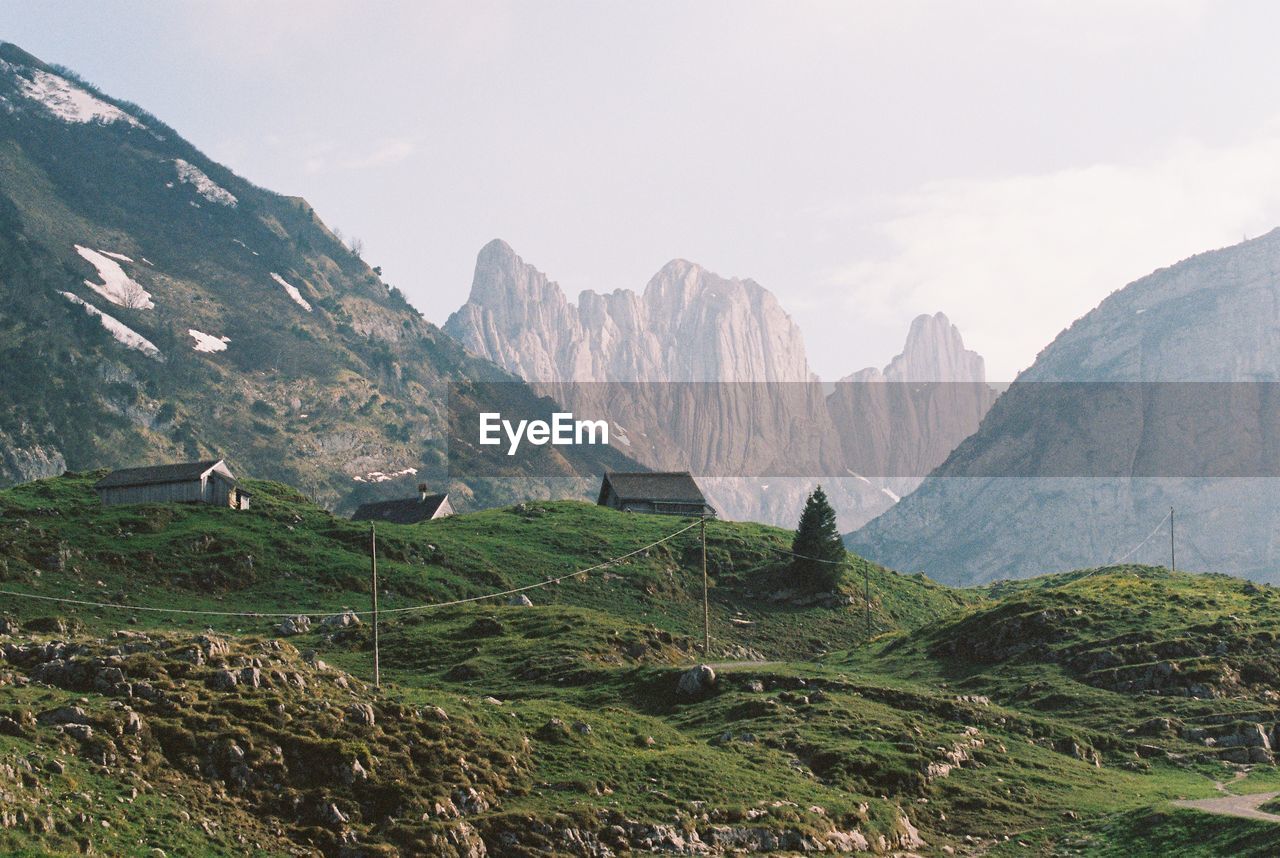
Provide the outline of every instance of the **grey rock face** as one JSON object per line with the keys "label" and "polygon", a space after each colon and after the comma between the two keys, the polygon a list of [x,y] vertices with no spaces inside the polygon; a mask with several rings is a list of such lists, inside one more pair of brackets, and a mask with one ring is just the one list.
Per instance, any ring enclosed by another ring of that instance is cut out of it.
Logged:
{"label": "grey rock face", "polygon": [[474,353],[488,358],[528,380],[625,381],[807,381],[811,377],[800,331],[771,294],[753,280],[725,279],[685,260],[672,260],[654,276],[641,294],[622,289],[605,295],[583,291],[576,306],[570,303],[559,286],[521,259],[506,243],[496,239],[480,251],[469,302],[449,318],[444,329]]}
{"label": "grey rock face", "polygon": [[65,458],[59,450],[51,446],[38,444],[23,446],[13,443],[7,435],[0,433],[0,482],[7,484],[21,483],[60,475],[67,470]]}
{"label": "grey rock face", "polygon": [[[1280,480],[1245,477],[1132,477],[1146,457],[1176,451],[1189,473],[1222,474],[1236,461],[1252,461],[1277,443],[1269,398],[1252,388],[1256,401],[1233,402],[1221,430],[1239,435],[1231,450],[1199,445],[1178,429],[1186,417],[1202,418],[1193,395],[1176,410],[1138,412],[1121,439],[1109,438],[1103,453],[1121,469],[1127,461],[1135,470],[1114,476],[993,477],[956,474],[1026,471],[1031,464],[1067,454],[1082,455],[1039,422],[1031,385],[1014,386],[996,404],[982,426],[905,500],[849,538],[851,548],[902,571],[923,571],[947,583],[967,584],[1108,564],[1122,558],[1134,563],[1169,564],[1169,532],[1136,549],[1173,506],[1177,509],[1178,566],[1273,581],[1280,562],[1280,544],[1274,538],[1280,518]],[[1055,339],[1016,382],[1259,382],[1280,378],[1280,230],[1259,238],[1196,256],[1151,274],[1114,293]],[[1064,400],[1058,423],[1066,428],[1073,404]]]}
{"label": "grey rock face", "polygon": [[[862,383],[844,387],[871,388],[872,381],[972,381],[971,402],[936,401],[937,395],[910,405],[917,413],[903,416],[883,395],[826,395],[810,370],[800,330],[771,293],[754,281],[722,277],[686,260],[672,260],[653,277],[643,291],[583,292],[575,306],[548,276],[527,264],[505,242],[493,241],[480,251],[469,301],[446,322],[445,329],[471,351],[505,367],[578,414],[629,413],[626,427],[614,425],[614,445],[654,470],[693,470],[712,504],[726,517],[793,525],[806,494],[821,481],[847,530],[886,510],[975,428],[994,397],[985,385],[982,358],[965,348],[956,328],[941,314],[916,318],[902,353],[883,369],[866,369],[844,380]],[[899,479],[859,477],[845,465],[848,454],[884,461],[888,445],[908,451],[892,465],[916,476]],[[697,394],[659,384],[604,391],[589,382],[791,382],[771,388],[698,388]],[[761,479],[727,475],[778,472],[779,451],[785,451],[788,472],[805,475]],[[869,414],[877,431],[864,431]]]}

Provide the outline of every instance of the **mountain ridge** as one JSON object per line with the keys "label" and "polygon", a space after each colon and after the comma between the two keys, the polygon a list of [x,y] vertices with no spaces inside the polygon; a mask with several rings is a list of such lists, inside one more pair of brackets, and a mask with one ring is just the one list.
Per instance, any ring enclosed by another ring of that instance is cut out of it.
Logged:
{"label": "mountain ridge", "polygon": [[[712,503],[726,516],[785,525],[793,524],[805,496],[821,481],[847,528],[868,520],[915,486],[922,475],[974,429],[992,400],[981,356],[965,348],[959,332],[944,314],[922,315],[912,322],[902,351],[883,368],[855,372],[826,394],[809,366],[801,331],[769,290],[748,278],[724,278],[688,260],[671,260],[652,277],[641,292],[619,289],[604,295],[585,289],[573,305],[556,282],[517,254],[506,242],[495,239],[479,251],[469,300],[446,321],[445,330],[474,353],[489,358],[580,413],[625,415],[625,444],[629,455],[658,470],[689,469],[699,475]],[[849,462],[881,462],[880,476],[858,476]],[[872,388],[877,381],[957,382],[908,390],[904,384]],[[679,387],[688,382],[717,382],[719,386]],[[705,426],[717,427],[710,439]]]}
{"label": "mountain ridge", "polygon": [[[370,481],[369,474],[402,473],[409,488],[418,478],[444,487],[450,481],[445,454],[444,384],[472,380],[516,380],[507,372],[468,353],[428,321],[326,227],[306,200],[265,191],[209,159],[161,121],[6,43],[0,49],[0,287],[7,301],[0,309],[0,344],[8,369],[0,427],[0,481],[11,483],[72,469],[180,458],[227,457],[236,468],[287,480],[344,509],[397,488]],[[516,477],[519,489],[500,482],[450,485],[463,507],[524,492],[546,496],[550,483]],[[586,492],[590,473],[607,467],[584,452],[555,452],[568,492]],[[541,407],[532,392],[515,384],[515,395],[533,413]]]}
{"label": "mountain ridge", "polygon": [[[977,433],[965,440],[903,503],[849,536],[849,545],[897,568],[927,569],[941,580],[972,583],[1105,562],[1135,547],[1176,507],[1179,566],[1209,568],[1272,582],[1280,552],[1269,535],[1278,527],[1276,482],[1260,469],[1255,476],[1179,478],[1138,475],[1141,462],[1179,449],[1181,472],[1197,474],[1234,473],[1232,462],[1264,461],[1275,442],[1275,418],[1265,392],[1248,384],[1280,380],[1280,229],[1240,244],[1198,254],[1136,280],[1115,292],[1057,336],[997,402]],[[1148,400],[1092,457],[1110,463],[1105,476],[1090,475],[1011,479],[998,474],[1031,474],[1050,449],[1086,452],[1088,441],[1072,434],[1072,415],[1093,413],[1088,386],[1045,388],[1044,382],[1151,383],[1133,388]],[[1239,383],[1240,397],[1223,406],[1218,398],[1178,397],[1177,383]],[[1168,538],[1143,548],[1145,562],[1168,562]],[[1193,416],[1199,430],[1208,432],[1204,446],[1182,433]],[[1221,445],[1226,438],[1238,439],[1230,450]]]}

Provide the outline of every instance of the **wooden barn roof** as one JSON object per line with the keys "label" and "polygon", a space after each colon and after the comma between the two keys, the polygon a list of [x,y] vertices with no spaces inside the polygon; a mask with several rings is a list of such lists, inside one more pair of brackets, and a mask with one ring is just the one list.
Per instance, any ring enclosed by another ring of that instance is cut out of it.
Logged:
{"label": "wooden barn roof", "polygon": [[108,488],[182,482],[199,479],[202,475],[223,461],[220,459],[195,462],[171,464],[120,469],[112,472],[95,484],[95,488]]}
{"label": "wooden barn roof", "polygon": [[447,493],[426,496],[423,500],[416,497],[366,503],[359,506],[352,517],[353,521],[373,520],[404,524],[412,524],[431,519],[448,497]]}
{"label": "wooden barn roof", "polygon": [[601,490],[601,500],[607,486],[622,500],[646,500],[668,502],[706,503],[704,495],[688,471],[676,472],[605,472]]}

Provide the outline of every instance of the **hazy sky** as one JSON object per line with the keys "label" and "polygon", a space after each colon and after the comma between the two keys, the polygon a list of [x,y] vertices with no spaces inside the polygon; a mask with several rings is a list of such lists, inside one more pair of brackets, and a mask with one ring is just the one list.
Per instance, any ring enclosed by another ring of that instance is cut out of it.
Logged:
{"label": "hazy sky", "polygon": [[1144,0],[893,3],[711,2],[208,3],[6,2],[0,3],[0,36],[76,71],[108,93],[143,105],[219,161],[261,186],[308,198],[328,223],[364,240],[366,258],[438,324],[467,297],[476,251],[497,236],[575,295],[583,289],[641,288],[670,257],[690,258],[723,275],[751,277],[774,291],[805,332],[812,364],[826,379],[889,360],[915,314],[944,309],[987,360],[991,378],[1008,379],[1057,333],[1111,291],[1159,266],[1280,226],[1280,63],[1275,61],[1280,4]]}

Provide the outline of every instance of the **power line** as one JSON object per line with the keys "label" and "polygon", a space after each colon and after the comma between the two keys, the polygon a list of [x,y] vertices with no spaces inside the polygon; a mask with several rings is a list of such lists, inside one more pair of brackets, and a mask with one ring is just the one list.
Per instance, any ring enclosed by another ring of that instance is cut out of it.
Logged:
{"label": "power line", "polygon": [[1165,522],[1171,519],[1173,512],[1172,507],[1169,513],[1164,516],[1149,535],[1123,555],[1116,559],[1111,561],[1105,565],[1113,566],[1123,562],[1135,553],[1146,544],[1158,533],[1163,529]]}
{"label": "power line", "polygon": [[814,562],[830,564],[831,565],[838,565],[851,564],[852,560],[847,553],[845,559],[838,561],[813,557],[796,553],[779,547],[767,546],[772,550],[789,556]]}
{"label": "power line", "polygon": [[[296,610],[285,612],[238,611],[219,611],[143,606],[50,596],[0,589],[0,595],[18,598],[104,609],[116,609],[125,611],[184,615],[266,619],[295,617],[301,615],[347,613],[357,616],[371,616],[373,611],[356,611],[348,609]],[[381,610],[379,615],[400,614],[449,607],[513,595],[559,583],[573,577],[608,567],[662,544],[699,525],[698,520],[684,527],[646,545],[600,563],[536,583],[474,597]]]}

